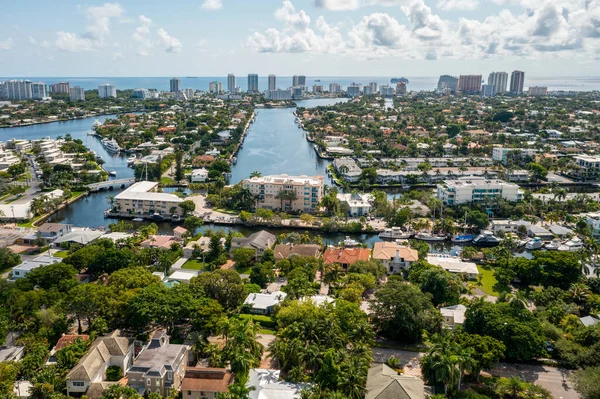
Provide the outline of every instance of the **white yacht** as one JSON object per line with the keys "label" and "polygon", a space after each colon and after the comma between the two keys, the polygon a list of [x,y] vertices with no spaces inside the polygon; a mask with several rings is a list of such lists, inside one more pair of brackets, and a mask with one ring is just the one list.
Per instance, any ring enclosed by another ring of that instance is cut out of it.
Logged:
{"label": "white yacht", "polygon": [[558,249],[563,243],[563,241],[557,238],[555,238],[550,242],[546,244],[545,244],[544,248],[547,250],[558,250]]}
{"label": "white yacht", "polygon": [[121,149],[116,140],[112,139],[105,138],[101,140],[102,144],[108,152],[117,153],[121,150]]}
{"label": "white yacht", "polygon": [[93,129],[95,129],[101,126],[102,126],[102,122],[101,122],[97,119],[96,119],[93,124]]}
{"label": "white yacht", "polygon": [[543,244],[543,242],[539,237],[535,237],[535,238],[527,242],[525,246],[525,249],[530,250],[536,250],[542,248]]}
{"label": "white yacht", "polygon": [[127,160],[127,164],[130,165],[131,165],[136,161],[137,157],[135,154],[131,155]]}
{"label": "white yacht", "polygon": [[576,237],[566,242],[562,245],[558,247],[558,251],[563,251],[574,252],[583,249],[584,247],[583,241],[580,238]]}
{"label": "white yacht", "polygon": [[425,241],[436,242],[444,241],[448,239],[449,238],[445,235],[441,234],[433,234],[426,232],[421,232],[415,235],[416,239]]}
{"label": "white yacht", "polygon": [[344,241],[343,242],[345,247],[354,247],[358,245],[359,243],[359,242],[355,240],[350,238],[349,236],[346,236]]}
{"label": "white yacht", "polygon": [[391,228],[387,228],[383,230],[385,231],[380,232],[378,236],[383,239],[407,239],[411,237],[413,235],[409,232],[405,232],[399,227],[393,227]]}

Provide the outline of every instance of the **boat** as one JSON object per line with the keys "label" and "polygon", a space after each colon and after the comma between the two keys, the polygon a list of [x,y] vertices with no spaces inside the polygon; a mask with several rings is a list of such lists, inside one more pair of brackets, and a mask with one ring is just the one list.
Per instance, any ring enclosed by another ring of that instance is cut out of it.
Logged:
{"label": "boat", "polygon": [[407,239],[411,237],[413,235],[409,232],[404,232],[401,228],[397,227],[393,227],[391,228],[387,228],[383,230],[385,231],[380,232],[378,236],[383,239]]}
{"label": "boat", "polygon": [[415,235],[415,238],[421,240],[425,241],[436,242],[445,241],[448,237],[445,235],[426,233],[428,232],[422,232]]}
{"label": "boat", "polygon": [[459,244],[464,243],[468,243],[472,241],[475,237],[475,235],[469,234],[460,234],[462,235],[457,235],[452,238],[451,241],[453,243]]}
{"label": "boat", "polygon": [[117,172],[113,170],[109,172],[109,175],[112,176],[116,176],[117,174]]}
{"label": "boat", "polygon": [[112,139],[105,138],[101,140],[102,144],[108,152],[118,153],[121,149],[116,140]]}
{"label": "boat", "polygon": [[359,244],[358,241],[352,239],[348,236],[346,236],[344,241],[343,242],[345,247],[354,247],[358,245]]}
{"label": "boat", "polygon": [[488,231],[484,231],[476,237],[473,241],[474,246],[484,247],[488,247],[497,246],[502,240],[494,236],[492,232]]}
{"label": "boat", "polygon": [[542,240],[539,237],[535,237],[535,238],[527,242],[525,246],[525,249],[530,250],[534,250],[541,249],[544,244]]}
{"label": "boat", "polygon": [[558,249],[563,243],[563,241],[557,238],[555,238],[550,242],[546,244],[545,244],[544,248],[547,250],[558,250]]}
{"label": "boat", "polygon": [[100,122],[97,118],[93,123],[93,129],[95,129],[102,126],[102,122]]}
{"label": "boat", "polygon": [[158,221],[164,221],[164,217],[158,213],[154,213],[152,216],[152,219]]}
{"label": "boat", "polygon": [[137,217],[131,220],[134,222],[142,222],[144,219],[141,217]]}
{"label": "boat", "polygon": [[403,77],[399,78],[392,78],[390,81],[391,84],[395,84],[401,82],[402,82],[408,85],[409,81],[407,78]]}
{"label": "boat", "polygon": [[134,154],[132,155],[127,159],[127,163],[128,165],[132,165],[137,159],[137,156]]}
{"label": "boat", "polygon": [[574,252],[583,249],[584,247],[583,241],[580,238],[576,237],[566,242],[558,247],[558,251]]}
{"label": "boat", "polygon": [[237,159],[236,157],[232,157],[231,161],[233,162],[231,163],[235,165],[237,163]]}

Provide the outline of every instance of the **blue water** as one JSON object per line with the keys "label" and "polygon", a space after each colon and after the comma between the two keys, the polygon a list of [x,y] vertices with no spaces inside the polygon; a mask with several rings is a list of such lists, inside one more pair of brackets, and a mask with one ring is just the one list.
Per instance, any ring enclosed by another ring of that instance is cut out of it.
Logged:
{"label": "blue water", "polygon": [[[29,76],[25,77],[0,77],[0,81],[10,79],[28,79],[34,81],[40,81],[50,84],[65,81],[71,82],[71,86],[80,86],[87,90],[97,89],[98,85],[109,83],[115,85],[119,90],[141,88],[164,90],[169,90],[169,83],[170,77],[34,77]],[[595,76],[573,77],[531,77],[526,74],[525,87],[534,86],[547,86],[549,90],[600,90],[600,77]],[[334,77],[307,77],[307,86],[311,89],[313,84],[317,83],[323,85],[327,89],[330,82],[338,83],[344,88],[353,82],[367,84],[372,81],[382,84],[389,84],[391,77],[346,76]],[[216,77],[201,77],[193,78],[181,77],[181,88],[189,88],[208,91],[210,81],[220,81],[226,90],[227,76],[218,76]],[[438,76],[415,77],[407,76],[410,82],[408,86],[409,90],[433,90],[437,87]],[[286,88],[292,85],[292,76],[277,76],[277,87]],[[236,84],[243,90],[247,90],[247,75],[237,77]],[[263,91],[267,88],[268,82],[267,76],[259,76],[259,90]],[[484,80],[488,76],[484,74]]]}

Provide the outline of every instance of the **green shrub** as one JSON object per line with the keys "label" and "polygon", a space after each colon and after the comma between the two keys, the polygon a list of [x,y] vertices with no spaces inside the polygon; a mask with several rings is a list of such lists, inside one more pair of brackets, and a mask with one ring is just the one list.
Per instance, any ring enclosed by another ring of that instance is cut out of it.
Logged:
{"label": "green shrub", "polygon": [[106,380],[109,381],[119,381],[122,377],[122,369],[118,366],[109,366],[106,371]]}

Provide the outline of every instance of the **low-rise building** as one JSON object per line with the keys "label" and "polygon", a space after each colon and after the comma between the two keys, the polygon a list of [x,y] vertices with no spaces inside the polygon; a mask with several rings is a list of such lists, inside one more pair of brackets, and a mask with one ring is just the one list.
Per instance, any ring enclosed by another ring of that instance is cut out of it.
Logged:
{"label": "low-rise building", "polygon": [[257,260],[261,257],[265,250],[271,248],[275,242],[276,237],[272,234],[264,230],[262,230],[247,237],[236,237],[232,238],[231,243],[231,249],[232,251],[237,248],[247,248],[254,249],[256,258]]}
{"label": "low-rise building", "polygon": [[224,368],[212,368],[188,367],[186,371],[181,387],[182,399],[216,399],[218,394],[228,392],[228,386],[234,383],[234,376],[230,371]]}
{"label": "low-rise building", "polygon": [[509,154],[513,153],[520,157],[527,156],[534,157],[539,151],[538,149],[522,148],[494,147],[492,151],[492,158],[494,161],[498,161],[506,164],[508,161]]}
{"label": "low-rise building", "polygon": [[366,387],[365,399],[388,399],[392,398],[411,399],[425,399],[425,389],[423,381],[418,377],[398,374],[398,372],[385,364],[379,363],[369,368],[366,383]]}
{"label": "low-rise building", "polygon": [[404,246],[402,246],[394,242],[388,242],[385,241],[381,242],[376,242],[374,245],[372,257],[373,259],[381,261],[386,268],[388,274],[396,274],[409,267],[412,263],[418,261],[418,251],[414,249]]}
{"label": "low-rise building", "polygon": [[269,209],[281,209],[285,211],[291,211],[312,212],[317,209],[323,195],[324,185],[324,176],[289,176],[285,174],[269,176],[255,177],[241,181],[242,188],[249,190],[253,196],[258,199],[255,207]]}
{"label": "low-rise building", "polygon": [[308,384],[292,383],[283,381],[280,376],[280,370],[262,369],[251,369],[249,375],[247,387],[251,388],[249,395],[249,399],[299,399],[303,390],[307,389],[311,386]]}
{"label": "low-rise building", "polygon": [[179,205],[185,200],[173,194],[158,192],[158,182],[142,181],[134,184],[120,193],[115,197],[115,207],[121,212],[139,215],[147,214],[174,215],[181,215],[182,211]]}
{"label": "low-rise building", "polygon": [[274,248],[274,255],[276,260],[279,260],[291,258],[293,256],[299,256],[312,257],[317,258],[321,251],[321,247],[316,244],[302,244],[296,245],[290,243],[286,244],[277,244]]}
{"label": "low-rise building", "polygon": [[330,248],[325,250],[323,257],[325,264],[338,264],[346,269],[351,265],[358,261],[368,261],[371,254],[371,250],[366,248]]}
{"label": "low-rise building", "polygon": [[479,272],[475,263],[462,261],[460,258],[448,255],[432,254],[427,256],[427,262],[433,265],[441,267],[449,272],[454,273],[467,274],[470,279],[476,279]]}
{"label": "low-rise building", "polygon": [[191,174],[191,182],[193,183],[204,182],[207,180],[208,176],[208,170],[204,168],[199,168],[201,169],[194,169]]}
{"label": "low-rise building", "polygon": [[584,180],[598,180],[600,177],[600,156],[592,155],[578,155],[573,157],[573,160],[579,168],[578,170],[573,172],[575,174],[580,178]]}
{"label": "low-rise building", "polygon": [[16,266],[11,270],[10,275],[9,281],[13,282],[18,279],[23,278],[31,271],[39,267],[50,265],[56,263],[62,262],[64,260],[62,258],[45,255],[41,255],[33,259],[29,259],[20,264]]}
{"label": "low-rise building", "polygon": [[252,313],[263,314],[267,315],[272,313],[275,307],[281,303],[286,298],[287,294],[281,291],[278,291],[270,293],[252,293],[248,295],[244,302],[244,305],[249,307],[249,308]]}
{"label": "low-rise building", "polygon": [[467,203],[476,203],[500,197],[510,202],[518,202],[522,200],[523,196],[523,192],[518,185],[500,180],[491,180],[483,178],[462,178],[455,180],[446,180],[444,183],[437,186],[437,198],[447,205],[457,205]]}
{"label": "low-rise building", "polygon": [[341,204],[345,204],[348,208],[348,215],[353,217],[367,215],[371,212],[373,197],[371,194],[359,193],[338,193],[337,198]]}
{"label": "low-rise building", "polygon": [[464,323],[466,310],[467,310],[466,306],[460,304],[456,305],[450,306],[440,308],[440,312],[444,318],[443,326],[446,328],[453,329],[458,325],[462,325]]}
{"label": "low-rise building", "polygon": [[196,249],[201,252],[208,252],[210,248],[210,237],[202,236],[198,240],[194,241],[189,241],[183,249],[185,259],[186,258],[193,258],[193,253]]}
{"label": "low-rise building", "polygon": [[518,232],[519,226],[525,226],[526,230],[531,226],[532,223],[521,220],[515,221],[511,220],[499,219],[495,219],[497,220],[492,220],[490,225],[490,229],[494,234],[498,234],[501,230],[505,233],[514,233]]}
{"label": "low-rise building", "polygon": [[51,243],[59,237],[61,237],[72,232],[72,227],[70,224],[48,223],[44,223],[38,228],[38,232],[41,238],[43,238],[47,243]]}

